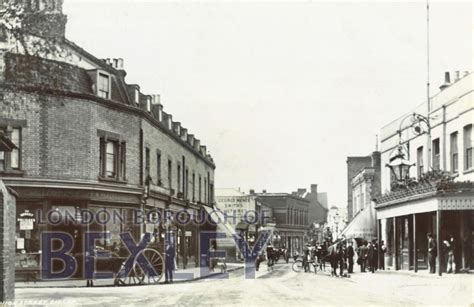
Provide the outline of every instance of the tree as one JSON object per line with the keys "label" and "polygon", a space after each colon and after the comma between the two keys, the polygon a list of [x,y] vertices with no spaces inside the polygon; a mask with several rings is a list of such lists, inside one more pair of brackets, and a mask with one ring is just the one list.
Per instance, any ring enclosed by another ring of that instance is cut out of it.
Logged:
{"label": "tree", "polygon": [[45,0],[35,1],[38,7],[32,7],[32,4],[24,0],[4,0],[0,5],[0,39],[6,42],[11,52],[21,53],[27,56],[32,55],[42,57],[63,57],[67,55],[67,49],[63,47],[64,37],[64,30],[66,22],[66,16],[61,13],[61,0]]}

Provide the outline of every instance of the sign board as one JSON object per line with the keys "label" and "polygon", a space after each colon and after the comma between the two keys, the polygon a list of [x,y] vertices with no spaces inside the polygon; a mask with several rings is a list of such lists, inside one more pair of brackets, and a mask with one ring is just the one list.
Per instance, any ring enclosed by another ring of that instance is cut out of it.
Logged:
{"label": "sign board", "polygon": [[24,249],[24,238],[17,238],[17,249]]}
{"label": "sign board", "polygon": [[35,222],[34,215],[33,213],[29,212],[29,210],[26,210],[22,213],[21,213],[19,218],[17,219],[19,223],[20,230],[33,230],[33,223]]}
{"label": "sign board", "polygon": [[185,231],[185,237],[191,237],[192,235],[192,231]]}

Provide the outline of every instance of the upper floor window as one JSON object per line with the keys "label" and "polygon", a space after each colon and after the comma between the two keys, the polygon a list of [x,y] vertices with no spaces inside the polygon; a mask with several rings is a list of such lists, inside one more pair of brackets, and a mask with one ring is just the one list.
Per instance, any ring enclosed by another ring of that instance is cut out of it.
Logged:
{"label": "upper floor window", "polygon": [[433,140],[432,144],[433,150],[432,148],[433,168],[435,170],[440,170],[440,141],[438,137],[437,139]]}
{"label": "upper floor window", "polygon": [[464,127],[463,131],[464,133],[464,159],[465,163],[464,164],[464,168],[465,170],[469,170],[473,168],[473,163],[472,136],[472,124]]}
{"label": "upper floor window", "polygon": [[419,179],[422,175],[424,171],[423,158],[423,146],[422,146],[417,149],[417,175]]}
{"label": "upper floor window", "polygon": [[193,173],[192,176],[192,200],[193,202],[197,201],[195,199],[195,190],[196,186],[194,185],[196,185],[195,176],[196,178],[195,173]]}
{"label": "upper floor window", "polygon": [[145,149],[145,179],[147,179],[150,175],[150,150],[147,146]]}
{"label": "upper floor window", "polygon": [[21,128],[14,128],[10,129],[4,128],[0,128],[5,135],[11,140],[13,144],[15,144],[16,148],[13,148],[11,152],[6,152],[0,151],[0,171],[13,170],[19,170],[21,167]]}
{"label": "upper floor window", "polygon": [[171,191],[172,187],[172,161],[170,160],[168,160],[168,187]]}
{"label": "upper floor window", "polygon": [[202,202],[202,182],[201,175],[199,175],[198,182],[198,201],[201,202]]}
{"label": "upper floor window", "polygon": [[161,176],[162,178],[161,169],[161,153],[159,152],[157,152],[157,183],[158,185],[162,185]]}
{"label": "upper floor window", "polygon": [[116,140],[112,140],[103,138],[100,138],[100,177],[108,179],[125,180],[125,163],[126,149],[125,142],[120,142]]}
{"label": "upper floor window", "polygon": [[99,73],[98,80],[98,95],[103,98],[109,99],[110,97],[110,78],[108,75],[101,73]]}
{"label": "upper floor window", "polygon": [[450,134],[450,147],[451,165],[451,172],[455,173],[458,172],[458,133],[456,132]]}

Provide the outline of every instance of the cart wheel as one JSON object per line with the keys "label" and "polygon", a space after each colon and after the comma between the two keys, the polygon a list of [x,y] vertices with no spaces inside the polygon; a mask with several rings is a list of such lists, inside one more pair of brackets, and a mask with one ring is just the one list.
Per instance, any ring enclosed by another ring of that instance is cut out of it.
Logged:
{"label": "cart wheel", "polygon": [[294,262],[292,266],[293,271],[298,273],[302,271],[303,269],[303,262],[300,260],[298,260]]}
{"label": "cart wheel", "polygon": [[137,264],[135,260],[132,270],[131,269],[128,275],[129,276],[125,276],[125,267],[123,263],[122,266],[119,272],[116,277],[114,284],[117,285],[122,286],[126,286],[142,284],[143,283],[144,275],[142,274],[138,274],[136,273],[140,271],[138,263]]}
{"label": "cart wheel", "polygon": [[[163,259],[161,255],[156,249],[146,248],[137,255],[135,259],[135,264],[133,270],[136,276],[141,276],[141,283],[145,282],[149,284],[158,283],[161,279],[163,275],[164,269],[164,263]],[[146,271],[142,269],[142,266],[138,265],[138,257],[143,254],[146,259],[150,262],[141,265],[146,266],[149,268],[146,273]]]}

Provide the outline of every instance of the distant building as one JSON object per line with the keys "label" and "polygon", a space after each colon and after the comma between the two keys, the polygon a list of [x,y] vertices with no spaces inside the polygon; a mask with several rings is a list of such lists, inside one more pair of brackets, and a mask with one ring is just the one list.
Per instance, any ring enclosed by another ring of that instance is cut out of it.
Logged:
{"label": "distant building", "polygon": [[[221,221],[217,226],[217,232],[227,233],[227,239],[218,239],[218,246],[220,250],[226,250],[227,261],[238,260],[243,260],[242,256],[231,236],[233,231],[246,239],[250,246],[257,240],[259,231],[269,222],[273,221],[271,208],[262,205],[260,201],[255,194],[247,194],[236,189],[221,189],[216,189],[215,199],[217,208],[226,216],[226,221]],[[266,218],[261,218],[263,214]]]}
{"label": "distant building", "polygon": [[371,240],[375,239],[377,235],[376,230],[376,226],[375,207],[373,203],[374,199],[380,196],[381,192],[381,152],[373,152],[370,157],[371,165],[364,167],[358,172],[354,176],[351,180],[350,185],[350,194],[352,194],[352,200],[351,204],[352,208],[352,217],[349,221],[349,223],[342,233],[346,238],[350,238],[364,240]]}
{"label": "distant building", "polygon": [[[321,241],[322,235],[323,226],[327,221],[328,210],[327,205],[327,193],[318,193],[318,188],[317,184],[311,184],[311,188],[309,192],[303,188],[299,189],[291,194],[309,201],[309,205],[308,216],[309,223],[308,236],[310,236],[312,240]],[[322,199],[323,203],[319,200]]]}
{"label": "distant building", "polygon": [[273,215],[276,226],[275,232],[279,236],[280,241],[276,247],[285,245],[289,250],[291,254],[297,253],[302,254],[305,235],[309,227],[309,218],[308,216],[310,201],[294,195],[286,193],[266,193],[265,191],[261,193],[256,194],[261,201],[263,205],[270,207],[273,211]]}
{"label": "distant building", "polygon": [[375,158],[380,160],[380,152],[375,152],[371,155],[367,156],[355,156],[347,157],[347,205],[348,221],[350,222],[353,218],[356,213],[354,210],[353,199],[354,201],[352,190],[353,192],[352,185],[352,181],[355,176],[362,170],[367,167],[373,167],[374,162]]}
{"label": "distant building", "polygon": [[325,227],[329,229],[332,234],[332,237],[333,241],[337,239],[340,235],[342,231],[345,227],[347,223],[347,212],[345,208],[338,207],[336,206],[332,206],[329,210],[327,218],[327,223]]}

